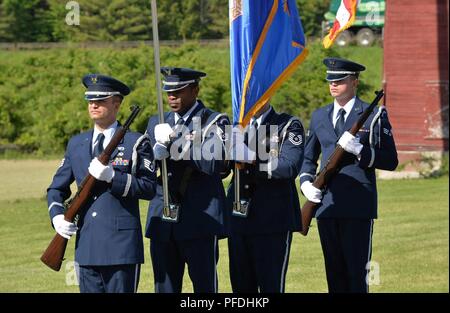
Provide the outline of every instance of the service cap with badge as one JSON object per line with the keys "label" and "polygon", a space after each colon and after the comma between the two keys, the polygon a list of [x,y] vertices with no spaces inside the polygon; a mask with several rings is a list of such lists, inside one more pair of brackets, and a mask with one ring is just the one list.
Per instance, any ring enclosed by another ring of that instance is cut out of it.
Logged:
{"label": "service cap with badge", "polygon": [[85,99],[90,101],[103,100],[116,95],[123,97],[130,93],[130,89],[127,85],[116,79],[112,77],[100,74],[88,74],[83,77],[82,82],[87,89],[85,93]]}
{"label": "service cap with badge", "polygon": [[351,75],[358,76],[360,72],[364,71],[365,67],[362,65],[349,60],[344,59],[340,58],[335,58],[329,57],[331,58],[325,58],[323,61],[327,68],[327,73],[326,80],[330,82],[342,80],[346,78]]}
{"label": "service cap with badge", "polygon": [[198,83],[201,79],[201,77],[205,77],[206,73],[187,68],[169,67],[162,67],[160,72],[164,75],[163,84],[163,90],[167,92],[171,92],[183,89],[189,85],[194,83]]}

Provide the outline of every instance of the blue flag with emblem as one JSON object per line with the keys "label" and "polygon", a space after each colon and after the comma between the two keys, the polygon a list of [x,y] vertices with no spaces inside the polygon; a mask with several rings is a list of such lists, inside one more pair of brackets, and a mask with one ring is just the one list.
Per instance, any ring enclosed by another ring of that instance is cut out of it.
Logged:
{"label": "blue flag with emblem", "polygon": [[234,124],[241,124],[244,128],[250,120],[270,99],[283,82],[290,76],[305,58],[308,52],[305,46],[306,42],[299,14],[294,0],[230,0],[229,6],[230,28],[230,49],[231,71],[232,104]]}

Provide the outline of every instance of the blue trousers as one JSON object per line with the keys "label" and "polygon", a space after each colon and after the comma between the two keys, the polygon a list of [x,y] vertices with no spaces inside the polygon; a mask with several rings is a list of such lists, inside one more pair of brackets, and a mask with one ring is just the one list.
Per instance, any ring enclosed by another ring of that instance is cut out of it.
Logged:
{"label": "blue trousers", "polygon": [[188,264],[188,271],[193,287],[195,293],[216,293],[218,284],[216,267],[219,256],[218,241],[216,236],[211,236],[190,240],[182,240],[160,241],[152,239],[150,243],[150,252],[153,266],[155,290],[156,293],[181,293],[185,264]]}
{"label": "blue trousers", "polygon": [[81,293],[133,293],[137,292],[140,273],[140,264],[127,264],[125,265],[101,266],[79,266],[79,287]]}
{"label": "blue trousers", "polygon": [[290,248],[292,240],[292,232],[288,231],[282,233],[254,235],[233,235],[228,238],[229,257],[230,267],[230,278],[233,292],[238,293],[283,293],[285,286],[285,280],[289,259]]}
{"label": "blue trousers", "polygon": [[349,292],[356,293],[368,293],[368,287],[366,280],[368,273],[366,267],[371,258],[371,251],[373,224],[373,220],[355,219],[318,219],[318,228],[324,257],[328,287],[330,293],[345,293]]}

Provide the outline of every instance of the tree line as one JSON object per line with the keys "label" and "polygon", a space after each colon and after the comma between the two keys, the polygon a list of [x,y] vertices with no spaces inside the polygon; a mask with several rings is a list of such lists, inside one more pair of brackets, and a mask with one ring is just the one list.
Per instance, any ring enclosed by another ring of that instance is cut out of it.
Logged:
{"label": "tree line", "polygon": [[[157,113],[157,99],[152,47],[143,44],[139,47],[125,49],[103,48],[70,48],[29,51],[0,51],[0,157],[3,147],[13,146],[23,152],[43,157],[62,153],[70,137],[92,127],[87,111],[87,103],[84,99],[85,89],[80,79],[87,73],[100,73],[113,76],[128,84],[132,91],[125,99],[118,119],[122,121],[129,115],[129,107],[133,104],[140,105],[143,110],[132,125],[133,129],[144,133],[149,116]],[[271,101],[277,111],[284,112],[300,117],[307,128],[313,110],[331,101],[325,77],[325,67],[322,62],[323,58],[331,56],[348,58],[370,66],[361,76],[359,94],[363,100],[370,101],[373,97],[373,91],[380,88],[382,51],[381,47],[359,48],[361,47],[323,49],[320,41],[308,43],[309,54],[290,79],[284,83]],[[228,47],[205,46],[192,42],[176,47],[162,46],[160,56],[162,66],[177,66],[194,68],[206,72],[207,76],[200,83],[200,98],[206,105],[214,110],[227,113],[231,117],[230,65]]]}
{"label": "tree line", "polygon": [[[150,0],[79,0],[75,1],[57,0],[0,0],[0,42],[50,42],[71,41],[75,42],[92,41],[123,41],[152,40]],[[159,34],[160,40],[215,39],[227,38],[229,33],[228,12],[228,0],[157,0],[158,10]],[[322,16],[327,11],[330,0],[296,0],[306,35],[311,36],[320,36]]]}

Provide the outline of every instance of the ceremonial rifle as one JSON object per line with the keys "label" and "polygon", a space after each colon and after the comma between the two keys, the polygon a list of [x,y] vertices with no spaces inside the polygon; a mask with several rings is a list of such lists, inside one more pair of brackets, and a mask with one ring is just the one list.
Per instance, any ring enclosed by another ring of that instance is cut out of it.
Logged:
{"label": "ceremonial rifle", "polygon": [[[68,222],[72,223],[77,215],[83,208],[86,203],[91,197],[91,193],[98,180],[96,179],[88,173],[81,183],[75,196],[70,200],[68,202],[67,208],[64,214],[64,219]],[[57,233],[45,251],[40,258],[42,262],[55,271],[59,271],[63,260],[68,240]],[[112,154],[124,137],[130,126],[138,114],[140,110],[139,106],[133,106],[131,114],[123,126],[118,127],[113,136],[110,142],[104,150],[98,157],[98,160],[104,165],[108,164]]]}
{"label": "ceremonial rifle", "polygon": [[[337,145],[334,151],[325,164],[322,169],[316,177],[312,185],[317,188],[323,190],[334,175],[339,169],[340,164],[346,152],[340,145]],[[381,90],[375,92],[376,96],[370,105],[362,114],[358,120],[354,123],[349,131],[354,137],[363,125],[383,96],[385,91]],[[308,234],[310,224],[316,210],[320,203],[315,203],[308,200],[301,209],[302,223],[302,231],[299,232],[305,236]]]}

